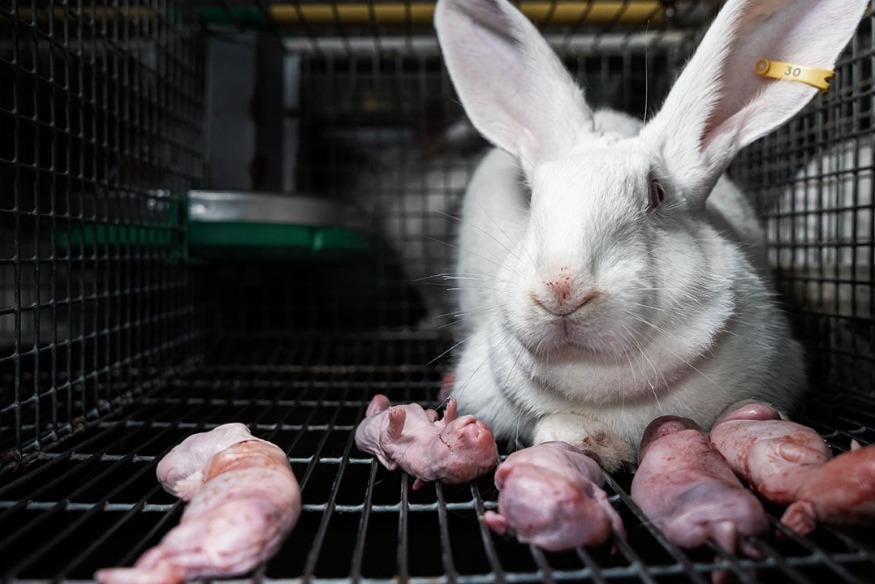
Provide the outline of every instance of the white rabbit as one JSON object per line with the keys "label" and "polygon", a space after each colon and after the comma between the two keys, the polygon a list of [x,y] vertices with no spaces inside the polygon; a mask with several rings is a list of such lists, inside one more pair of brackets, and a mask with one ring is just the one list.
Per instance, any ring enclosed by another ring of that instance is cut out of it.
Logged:
{"label": "white rabbit", "polygon": [[777,259],[781,269],[794,270],[801,266],[815,271],[824,269],[829,273],[835,273],[837,269],[853,266],[871,266],[872,261],[867,248],[858,244],[868,244],[871,232],[873,191],[872,172],[873,151],[871,145],[861,140],[847,140],[831,145],[819,155],[813,158],[795,175],[792,186],[780,195],[778,203],[779,215],[768,231],[770,239],[807,247],[802,254],[793,246],[784,248]]}
{"label": "white rabbit", "polygon": [[780,194],[776,219],[769,224],[768,239],[784,244],[778,248],[775,263],[782,272],[799,278],[799,282],[807,282],[805,288],[797,287],[795,291],[801,304],[827,310],[833,315],[863,318],[871,317],[869,294],[861,291],[853,292],[854,282],[867,277],[872,264],[873,186],[873,146],[862,140],[847,140],[831,145],[809,161],[794,177],[792,185]]}
{"label": "white rabbit", "polygon": [[491,426],[497,436],[535,442],[562,440],[597,451],[608,471],[630,463],[644,428],[654,417],[669,413],[691,418],[707,429],[718,415],[740,402],[757,399],[787,411],[806,388],[803,355],[773,297],[765,259],[763,231],[748,200],[723,174],[738,150],[787,121],[818,92],[803,83],[762,78],[753,69],[760,58],[830,69],[855,29],[869,0],[728,0],[656,116],[633,137],[618,116],[594,114],[560,62],[531,23],[506,0],[438,0],[435,23],[444,58],[459,97],[474,126],[501,151],[490,152],[474,174],[463,203],[457,271],[470,280],[459,301],[466,321],[453,390],[461,411],[477,415]]}

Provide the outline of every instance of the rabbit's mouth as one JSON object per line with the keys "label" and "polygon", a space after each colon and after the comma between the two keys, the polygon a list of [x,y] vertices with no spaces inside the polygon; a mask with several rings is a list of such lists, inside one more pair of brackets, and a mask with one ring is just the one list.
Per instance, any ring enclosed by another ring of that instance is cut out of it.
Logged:
{"label": "rabbit's mouth", "polygon": [[558,306],[554,303],[546,302],[534,294],[530,294],[530,322],[535,325],[522,331],[521,341],[536,353],[544,352],[549,353],[562,350],[578,348],[593,349],[593,303],[588,300]]}
{"label": "rabbit's mouth", "polygon": [[599,290],[595,289],[575,293],[568,291],[566,286],[560,289],[551,282],[547,282],[547,286],[550,290],[550,294],[539,294],[534,291],[529,291],[529,297],[534,305],[548,315],[558,317],[566,322],[566,317],[570,317],[588,308],[598,299],[601,294]]}
{"label": "rabbit's mouth", "polygon": [[617,321],[609,316],[597,317],[575,313],[567,316],[555,316],[543,320],[536,326],[519,331],[519,340],[535,357],[553,360],[582,360],[599,362],[607,364],[627,363],[630,355],[642,350],[642,346],[648,342],[643,338],[645,333],[630,323],[623,323],[622,330],[628,330],[629,334],[616,334],[615,327],[606,327],[599,324],[605,320],[615,325]]}

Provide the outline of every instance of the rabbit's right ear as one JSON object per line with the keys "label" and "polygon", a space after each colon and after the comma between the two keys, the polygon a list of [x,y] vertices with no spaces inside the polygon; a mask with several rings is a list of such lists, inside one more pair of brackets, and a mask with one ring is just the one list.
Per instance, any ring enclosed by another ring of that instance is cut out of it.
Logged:
{"label": "rabbit's right ear", "polygon": [[482,135],[495,145],[516,157],[527,177],[538,163],[556,158],[581,136],[593,131],[592,112],[586,103],[581,92],[561,62],[531,22],[506,0],[439,0],[436,7],[434,21],[446,65],[460,99],[472,123]]}
{"label": "rabbit's right ear", "polygon": [[[792,77],[807,68],[832,69],[840,53],[855,31],[869,0],[728,0],[709,29],[696,52],[678,79],[660,112],[641,133],[642,139],[661,152],[669,172],[695,202],[703,203],[714,184],[740,149],[786,122],[813,98],[819,90]],[[774,79],[757,75],[758,64],[765,58],[789,70],[790,78]]]}

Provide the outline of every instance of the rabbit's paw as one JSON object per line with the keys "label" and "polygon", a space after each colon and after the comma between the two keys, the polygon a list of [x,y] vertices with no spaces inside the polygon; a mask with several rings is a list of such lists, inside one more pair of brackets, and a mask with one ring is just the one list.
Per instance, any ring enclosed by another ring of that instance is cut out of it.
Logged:
{"label": "rabbit's paw", "polygon": [[533,443],[538,444],[551,441],[559,441],[566,442],[580,448],[593,451],[600,457],[601,465],[606,471],[611,472],[632,466],[636,458],[635,450],[632,445],[610,431],[603,425],[589,418],[574,414],[553,414],[541,418],[536,425],[533,436]]}

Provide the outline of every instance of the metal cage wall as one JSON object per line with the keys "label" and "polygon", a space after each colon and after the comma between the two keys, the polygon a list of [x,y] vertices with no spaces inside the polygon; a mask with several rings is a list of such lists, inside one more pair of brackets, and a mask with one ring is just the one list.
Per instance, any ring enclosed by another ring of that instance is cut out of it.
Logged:
{"label": "metal cage wall", "polygon": [[0,451],[14,459],[71,432],[76,425],[110,410],[117,399],[130,389],[157,384],[190,345],[196,333],[188,274],[181,262],[185,232],[180,217],[182,196],[202,175],[201,121],[198,116],[202,99],[200,44],[162,2],[117,5],[11,2],[0,7],[0,275]]}
{"label": "metal cage wall", "polygon": [[[130,564],[178,521],[183,506],[155,481],[155,465],[169,449],[191,433],[236,420],[286,450],[303,491],[303,517],[278,554],[248,577],[261,581],[328,582],[708,582],[714,568],[727,570],[742,582],[869,582],[875,580],[875,540],[870,532],[822,528],[803,538],[779,524],[780,508],[767,507],[775,536],[754,539],[758,560],[727,555],[713,546],[681,551],[650,525],[628,496],[631,474],[608,476],[607,490],[630,536],[598,549],[553,554],[492,534],[478,517],[498,504],[491,474],[467,486],[412,489],[409,476],[388,472],[354,446],[353,433],[373,393],[431,405],[453,358],[453,241],[463,189],[486,146],[467,124],[442,63],[431,23],[433,1],[403,0],[264,2],[7,0],[0,7],[0,571],[10,581],[90,581],[96,568]],[[766,222],[775,277],[799,336],[806,343],[813,388],[800,415],[838,451],[875,441],[873,378],[873,131],[875,42],[871,10],[840,63],[832,88],[786,126],[743,152],[729,172],[753,195]],[[520,2],[586,89],[588,100],[644,117],[657,108],[719,2],[626,0],[524,2]],[[235,246],[211,246],[196,215],[199,193],[265,194],[281,207],[303,194],[354,216],[350,233],[308,227],[306,249],[293,248],[267,224],[243,231]]]}
{"label": "metal cage wall", "polygon": [[873,294],[873,145],[875,141],[873,130],[873,57],[872,16],[866,18],[837,69],[832,91],[817,98],[799,117],[742,153],[733,168],[733,175],[755,193],[766,221],[771,262],[775,270],[777,282],[787,300],[788,309],[797,316],[798,336],[808,343],[809,368],[820,382],[871,395],[873,391]]}

